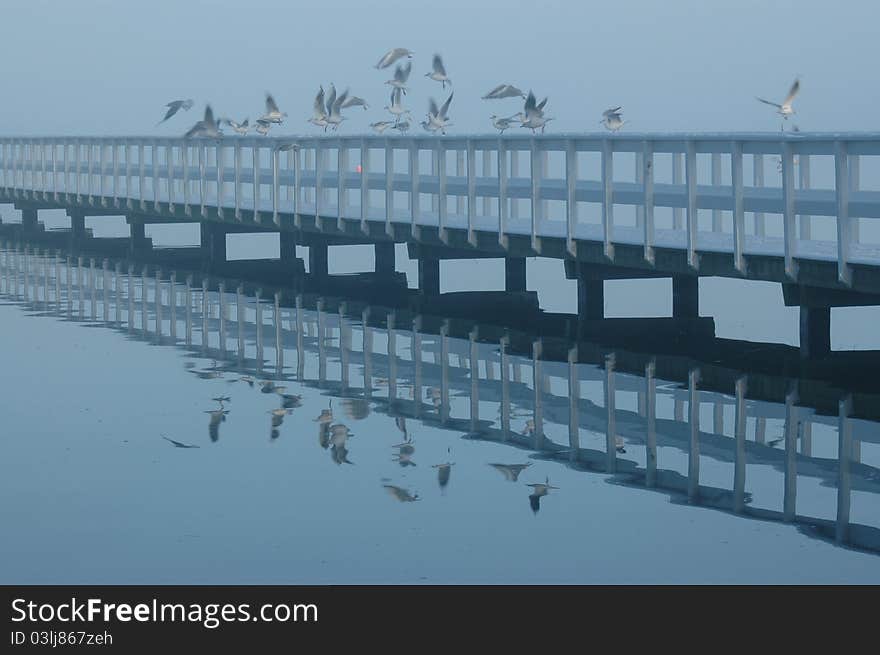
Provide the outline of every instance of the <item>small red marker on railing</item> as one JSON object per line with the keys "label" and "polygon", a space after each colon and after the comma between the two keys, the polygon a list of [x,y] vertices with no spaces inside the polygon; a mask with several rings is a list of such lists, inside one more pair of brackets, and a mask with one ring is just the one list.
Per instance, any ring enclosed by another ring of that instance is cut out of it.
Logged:
{"label": "small red marker on railing", "polygon": [[362,167],[359,163],[356,167],[356,172],[360,174],[361,172],[362,174]]}

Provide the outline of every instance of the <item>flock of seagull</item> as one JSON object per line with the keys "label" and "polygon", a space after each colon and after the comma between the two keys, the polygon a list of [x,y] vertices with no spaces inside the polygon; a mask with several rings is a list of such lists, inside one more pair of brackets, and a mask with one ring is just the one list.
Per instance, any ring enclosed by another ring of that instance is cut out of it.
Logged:
{"label": "flock of seagull", "polygon": [[[406,48],[393,48],[383,55],[373,68],[381,70],[397,64],[392,78],[384,82],[391,87],[390,103],[383,108],[390,114],[390,119],[373,122],[369,125],[374,132],[381,134],[390,129],[405,134],[412,128],[413,119],[411,111],[404,106],[404,98],[410,89],[408,85],[412,67],[413,52]],[[491,124],[501,134],[514,127],[530,129],[533,134],[544,131],[548,123],[555,118],[545,115],[548,100],[545,96],[539,103],[533,91],[526,93],[512,84],[500,84],[481,97],[485,102],[516,98],[524,101],[522,110],[509,116],[490,115]],[[261,135],[267,135],[272,127],[283,123],[288,113],[281,112],[272,94],[266,93],[265,110],[252,126],[248,117],[240,122],[227,117],[216,118],[210,105],[206,106],[204,117],[185,134],[185,138],[202,137],[216,139],[223,136],[222,127],[228,125],[237,135],[247,135],[251,129]],[[354,107],[370,108],[368,102],[361,97],[350,94],[348,88],[339,94],[332,82],[327,91],[321,85],[314,99],[312,115],[308,122],[324,130],[336,131],[346,118],[342,111]],[[426,118],[419,123],[427,133],[445,135],[447,128],[453,125],[448,112],[455,92],[451,92],[441,105],[433,97],[429,98]],[[780,104],[758,97],[759,102],[775,107],[783,120],[782,131],[786,121],[795,113],[792,104],[800,89],[800,80],[796,78],[786,97]],[[612,132],[618,132],[628,121],[624,120],[622,105],[605,110],[599,123]],[[424,76],[440,83],[443,90],[452,83],[440,54],[434,54],[432,62],[432,70]],[[188,111],[194,104],[192,99],[173,101],[167,104],[165,116],[157,125],[162,124],[181,111]],[[397,63],[404,58],[407,63]]]}
{"label": "flock of seagull", "polygon": [[[331,398],[327,405],[312,422],[318,423],[318,441],[321,448],[330,452],[332,461],[338,465],[346,464],[353,465],[349,458],[348,440],[355,436],[349,426],[337,419]],[[280,397],[280,406],[269,410],[270,420],[270,441],[278,440],[285,416],[292,415],[295,409],[302,407],[302,395],[287,393],[287,387],[278,384],[272,380],[260,380],[250,375],[242,375],[226,379],[231,384],[242,382],[253,388],[259,387],[261,393]],[[415,467],[415,442],[403,416],[395,416],[395,427],[402,435],[402,441],[392,446],[396,451],[391,460],[402,468]],[[231,411],[225,407],[233,400],[227,394],[211,398],[219,406],[204,412],[209,415],[208,429],[210,441],[216,443],[219,439],[219,428]],[[342,398],[343,413],[352,420],[362,420],[370,414],[369,400],[362,398]],[[550,484],[548,477],[543,483],[531,483],[526,485],[531,489],[529,500],[533,512],[537,513],[540,506],[540,499],[558,488]],[[522,464],[490,463],[491,467],[500,473],[507,482],[517,482],[521,473],[533,463],[529,462]],[[390,479],[384,477],[381,481],[386,492],[401,502],[412,502],[420,499],[418,493],[413,493],[403,487],[392,484]],[[454,462],[447,461],[432,465],[437,472],[437,480],[442,493],[449,483]],[[216,380],[225,377],[215,361],[213,366],[205,370],[195,370],[195,364],[187,362],[186,367],[201,379]],[[433,404],[435,411],[440,412],[442,401],[442,395],[437,387],[430,387],[425,390],[425,398]],[[161,434],[162,438],[176,448],[186,449],[201,448],[198,445],[182,442]],[[528,420],[522,434],[534,433],[534,421]],[[387,381],[377,380],[380,385]]]}

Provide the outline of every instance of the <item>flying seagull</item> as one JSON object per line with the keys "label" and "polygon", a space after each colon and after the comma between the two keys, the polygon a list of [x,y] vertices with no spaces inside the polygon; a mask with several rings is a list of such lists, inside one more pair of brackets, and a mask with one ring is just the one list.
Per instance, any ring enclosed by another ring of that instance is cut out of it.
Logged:
{"label": "flying seagull", "polygon": [[432,67],[432,72],[426,74],[425,76],[433,80],[441,82],[444,90],[446,83],[453,84],[447,74],[440,55],[436,53],[433,58]]}
{"label": "flying seagull", "polygon": [[328,106],[328,114],[327,121],[334,131],[337,130],[342,121],[346,119],[341,114],[341,108],[348,96],[348,92],[347,90],[333,100],[332,106]]}
{"label": "flying seagull", "polygon": [[319,86],[319,91],[315,98],[313,106],[313,116],[307,121],[326,130],[328,123],[327,121],[328,113],[325,107],[325,94],[323,86]]}
{"label": "flying seagull", "polygon": [[543,134],[546,123],[554,119],[544,116],[544,108],[548,100],[546,97],[538,104],[534,94],[531,90],[526,99],[522,116],[521,127],[532,129],[533,135],[539,128]]}
{"label": "flying seagull", "polygon": [[393,126],[395,122],[389,121],[380,121],[369,124],[373,130],[379,134],[381,134],[388,128]]}
{"label": "flying seagull", "polygon": [[513,126],[517,117],[515,116],[507,118],[503,118],[493,114],[490,117],[493,126],[500,131],[501,134],[503,134],[505,130]]}
{"label": "flying seagull", "polygon": [[391,80],[387,80],[386,83],[397,89],[401,89],[406,94],[406,81],[407,83],[412,67],[412,62],[407,62],[406,66],[398,65],[395,70],[394,76]]}
{"label": "flying seagull", "polygon": [[616,132],[627,122],[622,119],[622,106],[618,106],[616,107],[610,108],[603,112],[603,117],[600,123],[605,125],[606,129]]}
{"label": "flying seagull", "polygon": [[171,102],[166,105],[167,111],[163,119],[159,121],[156,125],[157,126],[171,118],[182,109],[188,111],[194,104],[192,99],[185,100],[176,100]]}
{"label": "flying seagull", "polygon": [[250,129],[249,118],[245,118],[241,123],[235,121],[227,118],[222,121],[224,123],[228,125],[238,134],[243,136],[247,135]]}
{"label": "flying seagull", "polygon": [[390,66],[402,57],[407,57],[412,58],[413,52],[405,48],[394,48],[386,53],[375,66],[376,69],[382,69]]}
{"label": "flying seagull", "polygon": [[525,99],[526,95],[523,91],[512,85],[506,84],[501,84],[496,87],[483,96],[482,99],[501,99],[511,97],[520,97]]}
{"label": "flying seagull", "polygon": [[432,97],[429,102],[428,122],[431,127],[441,131],[444,136],[446,133],[445,128],[453,124],[449,120],[447,115],[454,93],[451,93],[442,106],[438,109],[436,102]]}
{"label": "flying seagull", "polygon": [[405,109],[402,105],[402,89],[396,88],[392,90],[391,98],[391,102],[390,106],[386,106],[385,109],[395,116],[396,122],[400,122],[401,116],[410,114],[409,110]]}
{"label": "flying seagull", "polygon": [[259,118],[261,119],[257,119],[256,123],[255,131],[262,136],[266,136],[271,128],[272,122],[264,118]]}
{"label": "flying seagull", "polygon": [[276,102],[271,94],[267,93],[265,102],[266,108],[266,113],[260,118],[271,123],[276,123],[280,124],[287,115],[287,113],[280,112]]}
{"label": "flying seagull", "polygon": [[182,448],[186,449],[191,448],[201,448],[198,445],[186,444],[169,438],[163,434],[162,438],[170,442],[174,446],[178,448]]}
{"label": "flying seagull", "polygon": [[763,103],[777,108],[777,113],[781,115],[784,121],[796,112],[795,111],[792,106],[795,96],[799,93],[800,85],[799,79],[795,79],[795,80],[791,87],[787,96],[781,105],[756,96],[757,100]]}
{"label": "flying seagull", "polygon": [[392,125],[392,129],[398,130],[402,134],[406,134],[410,127],[410,122],[406,120],[400,120]]}
{"label": "flying seagull", "polygon": [[369,106],[367,102],[362,98],[355,96],[350,96],[344,100],[340,106],[340,109],[343,109],[356,106],[362,106],[366,112]]}
{"label": "flying seagull", "polygon": [[185,139],[200,137],[217,138],[222,136],[218,125],[214,118],[213,112],[210,106],[207,104],[203,120],[197,122],[184,136]]}

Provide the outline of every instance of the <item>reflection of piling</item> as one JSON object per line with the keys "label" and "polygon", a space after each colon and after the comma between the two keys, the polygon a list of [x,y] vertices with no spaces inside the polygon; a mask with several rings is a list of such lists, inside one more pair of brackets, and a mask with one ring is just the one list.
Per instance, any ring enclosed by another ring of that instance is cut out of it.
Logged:
{"label": "reflection of piling", "polygon": [[783,521],[790,522],[795,520],[796,512],[797,472],[796,465],[797,449],[798,409],[795,404],[797,400],[797,393],[795,388],[791,388],[786,394],[785,401],[785,418],[784,433],[785,449],[784,472],[783,517]]}
{"label": "reflection of piling", "polygon": [[746,412],[745,396],[747,389],[747,377],[744,375],[737,378],[735,385],[735,419],[734,423],[735,447],[734,480],[733,488],[734,498],[733,511],[738,514],[743,512],[745,507],[746,450],[745,451],[747,417]]}
{"label": "reflection of piling", "polygon": [[699,475],[700,471],[699,452],[699,411],[700,407],[698,386],[699,378],[699,368],[692,368],[688,374],[688,389],[689,393],[688,408],[688,419],[690,430],[690,444],[688,454],[688,501],[693,502],[698,501],[699,489]]}
{"label": "reflection of piling", "polygon": [[838,412],[838,476],[837,495],[836,540],[840,543],[847,543],[849,539],[850,508],[851,500],[851,483],[850,456],[852,448],[852,440],[851,425],[849,417],[852,411],[852,397],[848,395],[839,401]]}
{"label": "reflection of piling", "polygon": [[656,399],[655,362],[652,358],[645,366],[645,395],[646,439],[646,486],[652,488],[656,486],[657,460],[656,429]]}

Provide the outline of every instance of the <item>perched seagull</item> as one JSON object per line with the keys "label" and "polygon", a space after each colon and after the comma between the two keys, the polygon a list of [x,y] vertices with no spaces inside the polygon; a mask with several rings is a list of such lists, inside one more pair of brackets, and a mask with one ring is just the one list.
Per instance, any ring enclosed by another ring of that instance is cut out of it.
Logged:
{"label": "perched seagull", "polygon": [[621,105],[616,107],[607,109],[602,115],[603,117],[600,123],[605,125],[606,129],[616,132],[627,122],[622,119],[622,109]]}
{"label": "perched seagull", "polygon": [[199,121],[184,135],[184,139],[188,139],[196,137],[218,138],[222,136],[218,125],[214,118],[213,112],[210,106],[207,104],[203,120]]}
{"label": "perched seagull", "polygon": [[493,126],[500,131],[502,135],[506,129],[513,127],[518,115],[513,116],[508,118],[501,118],[494,114],[490,116]]}
{"label": "perched seagull", "polygon": [[410,122],[406,120],[402,120],[397,122],[392,125],[392,129],[398,130],[402,134],[406,134],[410,127]]}
{"label": "perched seagull", "polygon": [[156,125],[157,126],[166,121],[176,114],[181,109],[188,111],[194,104],[192,99],[185,100],[176,100],[167,104],[168,109],[163,119],[159,121]]}
{"label": "perched seagull", "polygon": [[432,72],[424,74],[433,80],[441,82],[444,90],[446,83],[453,84],[447,74],[440,55],[436,53],[433,58],[432,67]]}
{"label": "perched seagull", "polygon": [[424,120],[419,123],[425,131],[434,134],[438,131],[436,127],[432,127],[428,120]]}
{"label": "perched seagull", "polygon": [[355,96],[350,96],[340,105],[340,109],[343,109],[356,106],[362,106],[366,111],[369,106],[367,102],[363,99],[359,97]]}
{"label": "perched seagull", "polygon": [[268,135],[272,122],[262,118],[258,119],[257,118],[255,130],[258,134],[264,136]]}
{"label": "perched seagull", "polygon": [[525,100],[526,96],[520,89],[512,85],[506,84],[501,84],[496,87],[483,96],[482,99],[501,99],[511,97],[521,97]]}
{"label": "perched seagull", "polygon": [[346,118],[340,114],[342,105],[346,100],[348,96],[348,92],[346,89],[342,94],[335,98],[332,107],[328,106],[328,114],[327,121],[334,131],[337,130],[342,121]]}
{"label": "perched seagull", "polygon": [[419,500],[418,494],[412,494],[407,490],[397,486],[388,484],[383,485],[387,492],[401,502],[411,502]]}
{"label": "perched seagull", "polygon": [[406,85],[412,68],[412,63],[408,62],[405,67],[399,65],[395,68],[394,78],[385,82],[396,89],[401,89],[405,95],[407,89]]}
{"label": "perched seagull", "polygon": [[411,59],[414,53],[406,48],[394,48],[386,53],[375,66],[376,69],[382,69],[390,66],[402,57],[407,57]]}
{"label": "perched seagull", "polygon": [[431,97],[429,104],[428,121],[432,128],[439,130],[444,136],[446,133],[445,128],[453,124],[449,120],[447,115],[449,107],[453,98],[454,93],[451,93],[443,105],[438,109],[435,100]]}
{"label": "perched seagull", "polygon": [[313,108],[313,117],[309,119],[309,122],[319,127],[321,127],[326,131],[328,124],[327,120],[328,116],[328,113],[325,107],[325,93],[322,85],[318,93],[315,98]]}
{"label": "perched seagull", "polygon": [[410,115],[410,112],[402,106],[402,89],[396,88],[392,91],[391,98],[391,102],[390,106],[386,106],[385,109],[395,116],[395,121],[398,123],[403,115]]}
{"label": "perched seagull", "polygon": [[781,105],[756,96],[757,100],[763,103],[777,108],[777,113],[781,115],[784,121],[796,112],[795,111],[792,106],[793,101],[796,95],[798,94],[800,86],[799,79],[796,79],[791,87],[787,96]]}
{"label": "perched seagull", "polygon": [[501,473],[507,481],[516,482],[521,472],[528,467],[531,466],[531,462],[524,464],[510,464],[490,463],[490,465]]}
{"label": "perched seagull", "polygon": [[178,448],[201,448],[198,445],[186,444],[169,438],[163,434],[162,438],[170,442],[174,446]]}
{"label": "perched seagull", "polygon": [[274,99],[271,94],[267,93],[266,96],[266,113],[260,118],[271,123],[276,123],[281,124],[288,113],[281,113]]}
{"label": "perched seagull", "polygon": [[391,121],[378,121],[380,122],[371,123],[370,126],[373,130],[379,134],[385,133],[383,132],[390,127],[392,127],[395,123]]}
{"label": "perched seagull", "polygon": [[228,125],[238,134],[243,136],[247,135],[250,129],[249,118],[244,119],[244,121],[238,124],[236,121],[226,118],[222,122]]}
{"label": "perched seagull", "polygon": [[540,128],[543,134],[547,122],[554,119],[544,117],[544,108],[548,100],[546,97],[538,104],[534,94],[531,90],[526,99],[521,124],[521,126],[532,130],[533,134]]}

